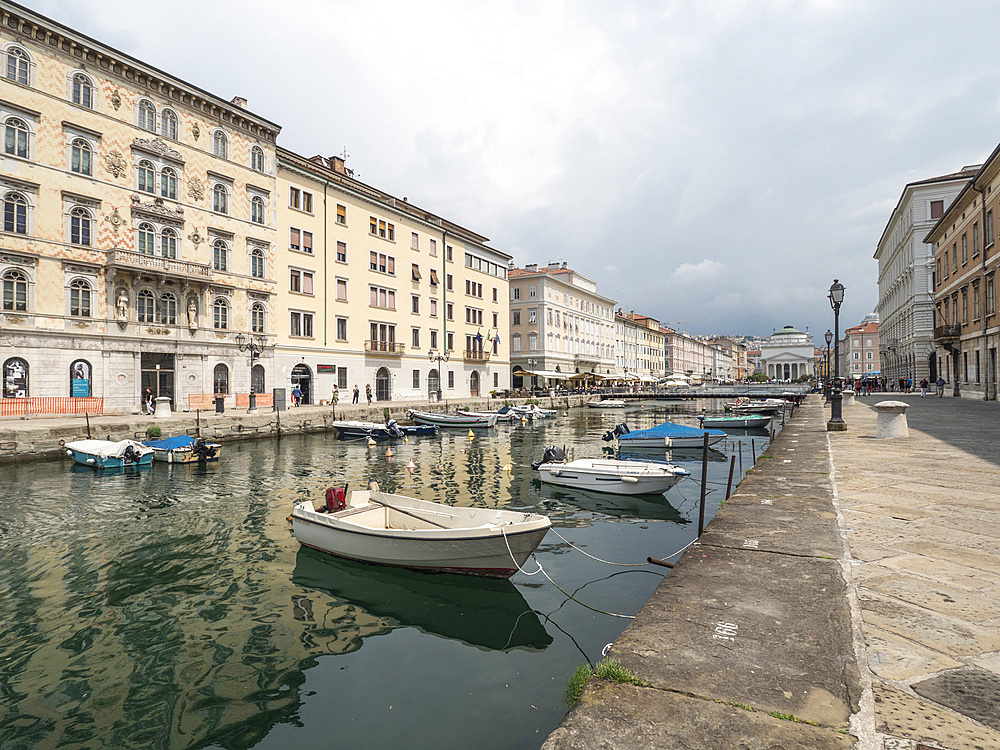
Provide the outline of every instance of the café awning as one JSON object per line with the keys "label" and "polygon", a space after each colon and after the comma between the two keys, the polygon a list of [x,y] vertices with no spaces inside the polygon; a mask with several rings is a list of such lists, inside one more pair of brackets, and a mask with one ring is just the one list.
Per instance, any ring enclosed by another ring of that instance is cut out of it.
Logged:
{"label": "caf\u00e9 awning", "polygon": [[555,371],[541,370],[531,371],[518,368],[513,371],[513,375],[518,376],[531,376],[547,378],[559,380],[564,380],[570,378],[572,374]]}

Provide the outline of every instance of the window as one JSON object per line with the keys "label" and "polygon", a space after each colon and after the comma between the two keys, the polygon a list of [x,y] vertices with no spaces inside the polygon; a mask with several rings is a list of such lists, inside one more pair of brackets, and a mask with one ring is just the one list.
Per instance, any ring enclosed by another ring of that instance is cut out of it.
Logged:
{"label": "window", "polygon": [[250,265],[252,277],[261,279],[265,278],[265,254],[262,248],[256,247],[252,249],[250,256]]}
{"label": "window", "polygon": [[411,264],[411,280],[415,282],[419,282],[422,277],[419,268],[419,264]]}
{"label": "window", "polygon": [[346,341],[348,336],[348,319],[343,317],[336,317],[336,339],[339,341]]}
{"label": "window", "polygon": [[225,241],[218,239],[213,244],[213,267],[215,270],[224,271],[228,270],[228,246]]}
{"label": "window", "polygon": [[177,304],[175,296],[171,293],[164,293],[160,299],[160,323],[168,325],[176,325]]}
{"label": "window", "polygon": [[312,193],[303,190],[302,197],[302,210],[308,213],[313,213],[313,197]]}
{"label": "window", "polygon": [[483,311],[479,309],[468,307],[465,308],[466,324],[481,326],[483,321]]}
{"label": "window", "polygon": [[347,263],[347,249],[346,242],[341,241],[337,241],[336,250],[336,261],[338,262]]}
{"label": "window", "polygon": [[537,316],[537,308],[532,308],[528,310],[528,324],[532,325],[536,324]]}
{"label": "window", "polygon": [[968,261],[967,234],[963,233],[961,240],[961,249],[962,265],[966,265]]}
{"label": "window", "polygon": [[218,213],[223,214],[228,214],[228,190],[223,184],[217,183],[213,189],[213,210]]}
{"label": "window", "polygon": [[430,305],[429,309],[429,313],[431,317],[438,317],[438,300],[432,298],[429,302]]}
{"label": "window", "polygon": [[978,257],[980,248],[979,235],[979,229],[978,222],[973,223],[972,235],[973,257],[974,258]]}
{"label": "window", "polygon": [[141,290],[136,297],[136,308],[137,322],[145,324],[152,324],[154,321],[154,312],[155,306],[153,294],[147,290]]}
{"label": "window", "polygon": [[944,252],[944,262],[945,278],[947,278],[949,274],[949,251],[946,249]]}
{"label": "window", "polygon": [[995,292],[994,275],[987,276],[986,287],[986,314],[991,315],[995,313]]}
{"label": "window", "polygon": [[493,287],[492,292],[492,300],[494,303],[498,302],[498,289],[497,287]]}
{"label": "window", "polygon": [[968,321],[968,291],[966,287],[961,290],[962,310],[962,323],[967,325]]}
{"label": "window", "polygon": [[9,270],[3,275],[2,286],[2,309],[6,311],[21,312],[27,312],[27,300],[28,278],[24,273],[18,270]]}
{"label": "window", "polygon": [[301,204],[301,191],[297,188],[291,187],[289,190],[289,206],[296,209],[300,208]]}
{"label": "window", "polygon": [[90,213],[87,209],[80,207],[75,207],[70,212],[70,243],[76,245],[91,246],[91,238],[92,218]]}
{"label": "window", "polygon": [[521,334],[514,334],[512,337],[512,352],[520,352],[522,347],[521,346]]}
{"label": "window", "polygon": [[395,294],[394,290],[384,288],[375,286],[370,286],[370,306],[395,310]]}
{"label": "window", "polygon": [[395,274],[395,262],[394,257],[372,251],[370,253],[370,270],[391,275]]}
{"label": "window", "polygon": [[973,320],[980,320],[980,285],[978,281],[974,281],[972,285],[973,300],[972,302]]}
{"label": "window", "polygon": [[521,314],[519,310],[515,310],[511,312],[512,318],[512,325],[520,325],[521,321]]}
{"label": "window", "polygon": [[265,212],[263,199],[259,196],[254,196],[251,200],[251,222],[259,224],[264,224],[264,212]]}
{"label": "window", "polygon": [[537,343],[538,339],[537,334],[533,333],[528,336],[528,345],[529,351],[537,351]]}
{"label": "window", "polygon": [[169,109],[164,109],[161,114],[161,133],[162,137],[172,140],[177,140],[179,127],[178,118],[175,112]]}
{"label": "window", "polygon": [[347,225],[346,214],[346,206],[341,204],[337,204],[336,209],[336,223],[340,225]]}
{"label": "window", "polygon": [[73,103],[88,108],[92,108],[92,100],[93,86],[91,80],[84,73],[77,73],[72,77],[71,99]]}
{"label": "window", "polygon": [[290,228],[290,235],[289,246],[291,250],[300,251],[301,249],[301,230],[294,228]]}
{"label": "window", "polygon": [[453,291],[453,276],[450,274],[446,274],[446,291]]}
{"label": "window", "polygon": [[29,139],[29,130],[26,122],[18,118],[11,117],[6,120],[5,127],[5,154],[24,158],[28,158],[29,151],[28,147]]}
{"label": "window", "polygon": [[264,305],[258,302],[253,304],[251,307],[251,333],[263,334],[265,331],[265,320],[266,318]]}
{"label": "window", "polygon": [[138,227],[136,233],[136,248],[137,252],[148,255],[154,255],[155,251],[155,234],[154,227],[148,223],[141,223]]}
{"label": "window", "polygon": [[215,366],[213,373],[213,393],[219,395],[227,395],[229,392],[229,378],[228,367],[224,364],[220,363]]}
{"label": "window", "polygon": [[452,390],[455,386],[455,380],[454,371],[448,370],[448,388]]}
{"label": "window", "polygon": [[86,175],[92,175],[92,150],[90,145],[85,139],[73,139],[71,146],[71,170],[76,173]]}
{"label": "window", "polygon": [[290,270],[290,284],[289,291],[299,293],[310,295],[314,294],[314,276],[313,272],[294,268]]}
{"label": "window", "polygon": [[149,160],[141,160],[137,167],[137,186],[139,191],[150,193],[154,193],[156,188],[155,185],[155,172],[154,165]]}
{"label": "window", "polygon": [[213,304],[213,327],[218,330],[224,330],[228,329],[228,315],[229,307],[227,301],[222,298],[217,298]]}
{"label": "window", "polygon": [[161,172],[160,187],[161,196],[172,200],[176,200],[177,194],[177,175],[174,169],[170,167],[164,167]]}
{"label": "window", "polygon": [[415,369],[412,372],[412,386],[415,390],[420,388],[420,371]]}
{"label": "window", "polygon": [[454,315],[453,310],[454,306],[452,302],[446,302],[446,319],[450,321],[454,319]]}
{"label": "window", "polygon": [[228,159],[228,139],[223,130],[216,130],[213,135],[212,143],[213,155],[222,159]]}
{"label": "window", "polygon": [[512,295],[512,301],[519,301],[521,298],[521,293],[520,295],[521,290],[518,286],[511,289]]}
{"label": "window", "polygon": [[372,216],[370,219],[370,234],[391,241],[395,241],[394,230],[394,224],[377,218]]}
{"label": "window", "polygon": [[943,200],[935,200],[930,202],[930,219],[939,219],[943,214]]}
{"label": "window", "polygon": [[264,172],[264,151],[258,146],[255,145],[251,147],[250,154],[250,166],[252,170],[259,172]]}
{"label": "window", "polygon": [[872,360],[873,358],[873,352],[869,351],[867,352],[866,353],[866,359],[868,360]]}
{"label": "window", "polygon": [[446,261],[453,261],[453,248],[449,245],[445,245],[445,253]]}
{"label": "window", "polygon": [[439,281],[436,269],[430,269],[430,282],[431,286],[439,286]]}
{"label": "window", "polygon": [[436,350],[438,347],[438,332],[435,330],[430,330],[430,348]]}
{"label": "window", "polygon": [[337,278],[336,281],[336,297],[337,301],[342,301],[346,302],[348,299],[348,284],[347,279]]}
{"label": "window", "polygon": [[492,312],[492,326],[494,329],[498,329],[499,319],[498,313],[494,312],[493,314]]}
{"label": "window", "polygon": [[533,300],[537,298],[537,286],[529,286],[528,291],[528,299]]}
{"label": "window", "polygon": [[433,257],[437,257],[437,241],[434,239],[428,239],[429,245],[428,254]]}
{"label": "window", "polygon": [[160,238],[160,244],[161,256],[165,258],[175,259],[177,256],[177,248],[178,236],[175,230],[168,228],[162,230]]}
{"label": "window", "polygon": [[156,113],[154,105],[148,100],[141,100],[138,105],[137,114],[137,125],[144,130],[155,133]]}
{"label": "window", "polygon": [[7,50],[6,78],[11,81],[27,86],[29,82],[30,59],[27,53],[21,49],[16,47],[12,47]]}
{"label": "window", "polygon": [[419,236],[417,232],[411,232],[411,249],[416,250],[414,251],[419,251]]}
{"label": "window", "polygon": [[476,297],[482,299],[483,295],[483,287],[481,283],[473,281],[467,279],[465,283],[466,295]]}
{"label": "window", "polygon": [[454,351],[454,336],[453,332],[447,332],[446,337],[447,347],[448,351]]}
{"label": "window", "polygon": [[987,210],[984,228],[984,249],[991,247],[994,243],[993,208]]}
{"label": "window", "polygon": [[420,295],[411,295],[411,313],[415,314],[419,314],[420,310]]}
{"label": "window", "polygon": [[70,315],[76,317],[91,317],[91,300],[92,292],[89,283],[81,279],[76,279],[70,283]]}
{"label": "window", "polygon": [[411,331],[411,343],[414,349],[419,350],[420,346],[420,328],[414,327]]}

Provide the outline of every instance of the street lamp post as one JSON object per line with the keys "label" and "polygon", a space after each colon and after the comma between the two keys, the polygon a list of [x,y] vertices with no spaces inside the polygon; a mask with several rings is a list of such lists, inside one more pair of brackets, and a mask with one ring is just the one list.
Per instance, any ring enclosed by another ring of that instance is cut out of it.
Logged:
{"label": "street lamp post", "polygon": [[442,400],[442,389],[441,387],[442,371],[441,363],[449,361],[450,355],[450,351],[446,350],[443,354],[433,349],[428,349],[428,357],[431,362],[437,362],[438,378],[437,398],[439,402]]}
{"label": "street lamp post", "polygon": [[240,352],[249,352],[250,356],[249,399],[249,407],[248,412],[252,413],[257,411],[256,404],[256,397],[253,380],[253,370],[254,362],[259,358],[266,340],[263,336],[257,336],[253,335],[246,337],[241,333],[235,337],[238,348]]}
{"label": "street lamp post", "polygon": [[827,424],[827,431],[847,431],[847,426],[842,417],[842,397],[839,380],[839,310],[844,298],[845,287],[836,278],[829,291],[828,299],[834,311],[835,321],[833,340],[834,340],[834,381],[831,399],[831,417]]}
{"label": "street lamp post", "polygon": [[833,333],[828,329],[824,336],[826,344],[826,352],[825,381],[824,390],[826,402],[829,402],[830,398],[830,348],[833,337]]}

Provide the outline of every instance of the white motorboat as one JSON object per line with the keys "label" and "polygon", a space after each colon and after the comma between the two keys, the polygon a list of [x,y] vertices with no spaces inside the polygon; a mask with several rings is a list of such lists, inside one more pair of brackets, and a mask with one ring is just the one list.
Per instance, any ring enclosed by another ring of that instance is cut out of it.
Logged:
{"label": "white motorboat", "polygon": [[542,418],[553,415],[558,412],[554,409],[545,409],[540,407],[536,404],[528,404],[528,405],[517,407],[519,406],[511,407],[517,412],[534,417]]}
{"label": "white motorboat", "polygon": [[433,425],[440,427],[471,428],[479,428],[494,427],[497,422],[497,414],[493,413],[486,416],[466,416],[458,414],[430,413],[410,409],[407,414],[416,424]]}
{"label": "white motorboat", "polygon": [[720,429],[735,428],[760,428],[767,427],[773,418],[770,414],[747,413],[730,416],[712,415],[701,415],[697,417],[701,426],[705,428],[716,428]]}
{"label": "white motorboat", "polygon": [[644,494],[662,494],[674,486],[681,478],[691,475],[687,470],[672,465],[653,462],[597,458],[579,459],[568,462],[559,461],[560,449],[548,448],[542,463],[532,465],[538,470],[541,481],[560,486],[625,495]]}
{"label": "white motorboat", "polygon": [[151,465],[154,450],[146,446],[139,442],[128,439],[116,442],[105,440],[87,439],[63,444],[65,451],[76,463],[98,469],[116,469]]}
{"label": "white motorboat", "polygon": [[366,562],[424,570],[503,578],[513,575],[539,544],[551,526],[550,519],[539,514],[495,509],[450,506],[380,491],[373,482],[369,490],[351,492],[346,501],[344,490],[337,488],[327,489],[326,504],[318,508],[310,501],[296,503],[291,515],[294,534],[301,544],[338,556]]}
{"label": "white motorboat", "polygon": [[524,416],[511,407],[504,407],[496,411],[486,412],[481,412],[457,409],[457,414],[461,416],[482,418],[487,419],[495,416],[498,422],[511,422],[520,421]]}
{"label": "white motorboat", "polygon": [[627,404],[625,401],[617,399],[605,399],[607,400],[589,401],[587,402],[587,406],[591,408],[611,409],[618,408],[626,408]]}

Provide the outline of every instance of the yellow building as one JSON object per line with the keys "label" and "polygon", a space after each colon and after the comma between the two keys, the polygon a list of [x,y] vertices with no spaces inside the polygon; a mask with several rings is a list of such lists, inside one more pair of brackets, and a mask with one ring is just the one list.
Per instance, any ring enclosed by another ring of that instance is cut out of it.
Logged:
{"label": "yellow building", "polygon": [[335,383],[346,403],[357,385],[363,403],[370,385],[373,401],[467,397],[509,388],[508,295],[507,267],[511,256],[486,246],[487,238],[356,180],[339,157],[309,159],[279,148],[277,181],[276,312],[275,385],[301,388],[306,404],[329,400]]}
{"label": "yellow building", "polygon": [[[19,6],[0,7],[0,123],[4,130],[0,169],[3,222],[0,238],[0,353],[5,397],[98,397],[107,412],[133,411],[143,402],[145,389],[172,399],[174,409],[203,404],[206,394],[248,390],[250,358],[238,349],[236,335],[255,331],[266,337],[274,329],[276,137],[280,127],[247,111],[244,99],[226,101]],[[254,374],[262,391],[270,356],[263,357]]]}

